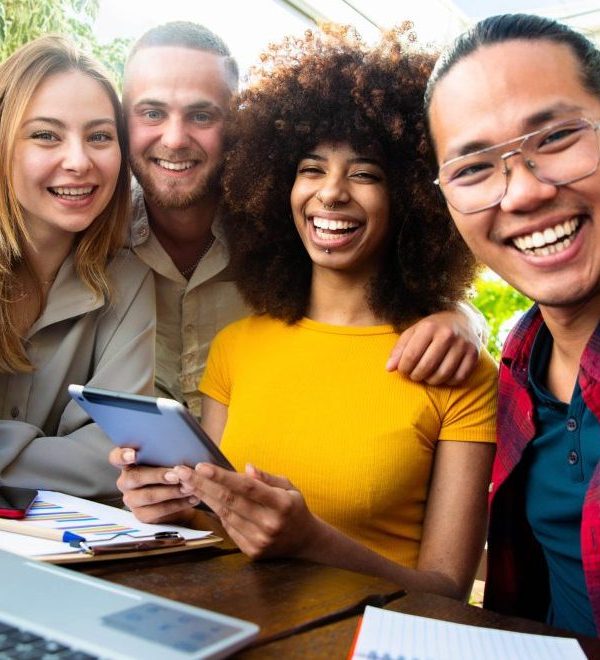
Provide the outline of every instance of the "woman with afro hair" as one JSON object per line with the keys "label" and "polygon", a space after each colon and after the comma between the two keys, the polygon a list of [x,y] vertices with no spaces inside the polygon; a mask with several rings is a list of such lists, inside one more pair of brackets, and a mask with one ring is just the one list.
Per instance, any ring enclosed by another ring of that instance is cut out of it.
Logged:
{"label": "woman with afro hair", "polygon": [[179,466],[165,474],[165,483],[177,483],[188,505],[201,500],[211,507],[240,549],[252,558],[281,556],[302,558],[392,579],[404,587],[464,598],[468,594],[481,555],[486,525],[486,499],[495,438],[496,369],[489,355],[482,355],[472,375],[460,386],[430,386],[380,368],[401,331],[421,317],[451,307],[464,297],[474,275],[475,264],[433,188],[434,166],[425,136],[423,94],[433,58],[417,49],[409,26],[404,26],[370,49],[350,30],[338,29],[286,41],[263,56],[262,66],[241,96],[231,127],[224,179],[227,208],[226,230],[239,287],[256,314],[226,327],[214,341],[200,389],[204,395],[203,424],[239,472],[200,463],[195,470]]}

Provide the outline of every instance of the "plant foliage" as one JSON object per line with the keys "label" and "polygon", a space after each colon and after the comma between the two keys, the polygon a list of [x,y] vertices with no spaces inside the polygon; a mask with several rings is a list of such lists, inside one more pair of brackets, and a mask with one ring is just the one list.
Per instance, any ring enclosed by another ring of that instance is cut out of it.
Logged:
{"label": "plant foliage", "polygon": [[489,327],[489,339],[487,347],[495,359],[499,360],[503,343],[508,333],[521,314],[532,305],[532,301],[517,291],[501,279],[480,278],[476,284],[476,294],[472,301],[474,305],[485,317]]}
{"label": "plant foliage", "polygon": [[120,88],[122,79],[124,60],[131,41],[127,39],[115,39],[107,44],[99,44],[93,32],[93,26],[99,12],[99,0],[0,0],[0,61],[3,61],[18,48],[31,40],[48,33],[57,33],[72,39],[76,44],[99,59],[107,68]]}

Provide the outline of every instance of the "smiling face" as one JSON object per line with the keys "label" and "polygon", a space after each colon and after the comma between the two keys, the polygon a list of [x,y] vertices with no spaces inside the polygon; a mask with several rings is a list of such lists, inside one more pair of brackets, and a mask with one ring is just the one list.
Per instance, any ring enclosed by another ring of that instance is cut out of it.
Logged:
{"label": "smiling face", "polygon": [[114,110],[109,97],[103,87],[89,76],[76,70],[50,75],[38,86],[22,117],[15,142],[12,171],[12,181],[17,199],[22,208],[26,225],[34,242],[54,240],[83,231],[99,216],[109,202],[114,192],[121,163],[121,154],[118,141]]}
{"label": "smiling face", "polygon": [[[506,161],[509,170],[507,192],[501,202],[492,208],[470,214],[464,214],[448,207],[463,237],[478,258],[522,292],[546,306],[576,306],[600,295],[600,170],[578,181],[560,186],[539,182],[517,154]],[[460,155],[500,143],[561,121],[583,117],[595,122],[600,120],[600,99],[583,88],[578,60],[568,46],[544,40],[513,40],[482,47],[458,62],[436,85],[430,108],[430,126],[440,165]]]}
{"label": "smiling face", "polygon": [[222,163],[222,137],[224,121],[231,94],[224,58],[213,53],[182,47],[149,47],[138,50],[127,65],[124,87],[124,103],[129,133],[131,166],[144,191],[147,200],[164,208],[191,208],[211,191]]}
{"label": "smiling face", "polygon": [[296,177],[291,194],[291,206],[296,227],[314,266],[357,274],[370,276],[378,270],[389,230],[389,195],[386,177],[381,161],[371,155],[357,153],[347,144],[330,144],[320,143],[298,163]]}

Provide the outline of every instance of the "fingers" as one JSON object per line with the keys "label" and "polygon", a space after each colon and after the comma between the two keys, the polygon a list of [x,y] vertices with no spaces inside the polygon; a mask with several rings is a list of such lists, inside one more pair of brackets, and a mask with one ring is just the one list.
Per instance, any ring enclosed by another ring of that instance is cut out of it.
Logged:
{"label": "fingers", "polygon": [[140,521],[148,523],[156,523],[171,520],[179,520],[183,518],[182,514],[186,514],[199,502],[198,498],[191,496],[183,496],[177,486],[150,486],[143,488],[124,493],[123,500],[126,505]]}
{"label": "fingers", "polygon": [[[405,371],[406,367],[406,359],[410,360],[410,357],[406,358],[401,368],[400,365],[400,361],[402,360],[405,348],[414,333],[414,326],[413,326],[402,333],[399,339],[392,350],[385,367],[387,371],[393,372],[393,371],[397,370],[404,374],[411,373]],[[411,371],[417,363],[415,362],[412,366],[408,365]]]}
{"label": "fingers", "polygon": [[401,351],[398,361],[397,369],[401,373],[416,381],[420,381],[432,374],[443,359],[439,352],[450,346],[449,337],[433,324],[427,321],[423,321],[403,333],[400,339]]}
{"label": "fingers", "polygon": [[132,465],[134,466],[125,466],[122,470],[117,482],[117,487],[123,492],[133,489],[138,489],[142,487],[154,484],[178,484],[179,479],[171,468],[164,468]]}
{"label": "fingers", "polygon": [[[279,508],[282,504],[282,495],[285,491],[283,487],[270,485],[250,475],[233,472],[210,464],[203,463],[196,466],[194,483],[195,487],[193,492],[213,508],[206,498],[210,497],[215,501],[221,501],[229,507],[235,502],[242,508],[244,502],[249,504],[269,508]],[[291,484],[286,479],[273,477],[257,470],[257,473],[271,478],[279,483]]]}
{"label": "fingers", "polygon": [[479,345],[472,342],[454,324],[447,321],[448,315],[456,316],[457,312],[443,313],[424,319],[404,332],[395,346],[385,368],[395,363],[399,372],[416,382],[424,381],[431,385],[455,385],[461,383],[470,376],[477,363],[479,354]]}
{"label": "fingers", "polygon": [[109,461],[115,468],[122,468],[130,465],[135,464],[136,457],[135,450],[127,448],[114,447],[109,454]]}
{"label": "fingers", "polygon": [[[193,494],[182,493],[179,483],[179,479],[173,468],[167,468],[130,465],[123,467],[116,485],[123,494],[123,502],[141,522],[153,523],[179,519],[198,503],[199,499]],[[122,460],[118,455],[117,460]]]}
{"label": "fingers", "polygon": [[269,480],[279,484],[292,485],[286,478],[269,475],[249,465],[246,474],[236,473],[207,464],[200,464],[196,467],[194,477],[188,481],[194,484],[194,493],[218,515],[225,530],[243,552],[253,558],[293,553],[298,545],[297,540],[304,531],[304,526],[296,523],[298,511],[304,510],[308,513],[301,495],[298,491],[270,485],[264,481]]}
{"label": "fingers", "polygon": [[474,365],[477,360],[477,352],[474,346],[465,341],[462,337],[458,337],[448,332],[439,331],[422,353],[416,365],[409,374],[410,379],[417,382],[424,381],[432,385],[439,385],[446,384],[448,380],[454,377],[463,360],[467,356],[474,357]]}
{"label": "fingers", "polygon": [[461,383],[470,375],[477,364],[478,360],[478,353],[475,347],[471,344],[461,344],[455,343],[446,353],[435,369],[432,369],[429,374],[423,376],[422,380],[431,385],[443,385],[448,386],[457,385]]}
{"label": "fingers", "polygon": [[477,350],[473,345],[469,344],[462,353],[458,353],[454,356],[450,354],[446,357],[449,363],[447,366],[444,360],[433,375],[427,377],[426,382],[431,385],[435,385],[456,386],[464,383],[473,372],[478,364],[479,354]]}
{"label": "fingers", "polygon": [[287,478],[280,476],[272,475],[248,463],[245,467],[245,473],[253,478],[257,479],[270,486],[271,486],[288,490],[294,489],[293,485]]}

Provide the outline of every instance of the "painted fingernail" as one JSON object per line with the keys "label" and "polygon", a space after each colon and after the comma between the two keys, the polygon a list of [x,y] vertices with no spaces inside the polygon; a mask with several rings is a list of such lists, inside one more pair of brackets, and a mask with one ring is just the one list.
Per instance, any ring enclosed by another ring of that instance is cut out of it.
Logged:
{"label": "painted fingernail", "polygon": [[172,483],[176,483],[180,480],[179,479],[176,473],[172,471],[169,471],[164,474],[164,479],[168,482]]}
{"label": "painted fingernail", "polygon": [[196,466],[196,470],[200,475],[205,477],[210,478],[214,477],[215,471],[211,465],[205,463],[201,463]]}
{"label": "painted fingernail", "polygon": [[126,463],[130,464],[135,462],[135,451],[131,449],[125,449],[122,453],[122,460]]}

